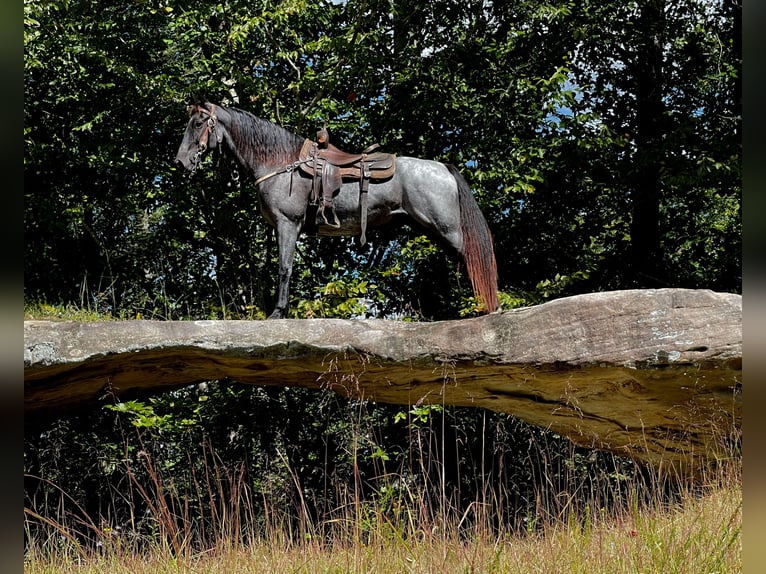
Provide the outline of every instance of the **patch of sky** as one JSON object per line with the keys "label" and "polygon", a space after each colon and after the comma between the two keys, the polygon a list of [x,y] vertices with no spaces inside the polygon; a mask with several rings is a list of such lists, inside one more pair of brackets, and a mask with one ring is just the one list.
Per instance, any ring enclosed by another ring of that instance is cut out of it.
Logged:
{"label": "patch of sky", "polygon": [[538,130],[542,132],[547,129],[555,128],[556,130],[563,129],[562,122],[562,118],[574,118],[575,114],[574,105],[583,103],[585,95],[584,91],[574,80],[570,72],[567,78],[563,83],[561,90],[551,95],[547,104],[552,111],[547,114]]}

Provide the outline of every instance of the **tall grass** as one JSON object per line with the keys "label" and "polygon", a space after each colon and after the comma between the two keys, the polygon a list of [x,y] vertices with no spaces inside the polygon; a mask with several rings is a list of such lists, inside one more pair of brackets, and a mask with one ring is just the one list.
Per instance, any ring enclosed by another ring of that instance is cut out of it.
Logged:
{"label": "tall grass", "polygon": [[[239,543],[225,535],[237,526],[234,516],[221,517],[219,542],[202,550],[185,549],[180,553],[157,539],[138,548],[109,533],[102,532],[104,545],[97,551],[85,552],[70,541],[66,525],[55,525],[62,537],[59,547],[38,546],[39,540],[32,541],[27,553],[26,572],[108,572],[155,573],[184,571],[195,572],[469,572],[584,572],[607,572],[720,573],[741,571],[741,491],[735,471],[720,484],[701,495],[686,492],[674,507],[646,507],[609,516],[597,514],[584,522],[549,522],[533,534],[505,533],[491,535],[485,531],[465,532],[457,522],[442,529],[432,522],[418,523],[418,536],[405,536],[382,513],[370,508],[362,524],[356,512],[341,512],[334,522],[322,525],[305,524],[302,541],[296,540],[286,523],[274,519],[264,534]],[[362,530],[366,533],[364,540],[354,541]]]}
{"label": "tall grass", "polygon": [[[389,456],[379,445],[386,443],[359,403],[346,446],[352,479],[335,481],[326,461],[323,499],[305,486],[305,471],[278,448],[270,466],[279,470],[254,478],[244,463],[226,463],[211,440],[180,454],[186,463],[169,466],[162,454],[167,447],[158,438],[134,428],[125,429],[124,452],[120,459],[122,481],[113,486],[94,514],[79,503],[77,494],[63,491],[41,477],[27,476],[27,483],[45,486],[29,490],[25,510],[25,572],[107,572],[154,573],[171,572],[589,572],[741,572],[741,460],[737,452],[690,480],[649,470],[626,473],[624,461],[614,459],[585,471],[584,453],[572,447],[568,457],[552,453],[561,443],[548,433],[531,434],[530,451],[543,454],[530,459],[531,487],[519,491],[501,464],[486,473],[447,479],[445,456],[460,456],[460,444],[448,444],[445,428],[449,414],[442,408],[415,406],[407,413],[410,449],[406,456]],[[472,498],[467,499],[457,485],[470,481]],[[363,461],[375,474],[362,474]],[[472,468],[487,469],[483,460]]]}

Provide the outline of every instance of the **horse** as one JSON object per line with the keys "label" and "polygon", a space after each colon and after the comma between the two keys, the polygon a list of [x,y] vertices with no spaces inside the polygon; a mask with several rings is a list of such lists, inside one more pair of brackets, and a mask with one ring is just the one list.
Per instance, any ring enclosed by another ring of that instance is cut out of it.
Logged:
{"label": "horse", "polygon": [[[191,107],[189,120],[174,163],[193,175],[206,152],[217,149],[229,153],[242,170],[258,184],[260,208],[265,220],[276,230],[279,261],[277,296],[275,308],[269,319],[286,318],[290,282],[297,240],[300,233],[310,226],[318,236],[349,236],[362,234],[363,222],[372,227],[383,226],[404,215],[424,228],[432,238],[465,264],[481,312],[490,313],[498,310],[497,271],[491,233],[466,180],[455,166],[430,160],[397,155],[393,175],[383,180],[370,180],[362,203],[359,182],[343,181],[331,204],[335,221],[310,220],[313,179],[299,168],[301,151],[308,140],[277,125],[240,109],[199,101]],[[360,212],[365,202],[366,210],[364,218]]]}

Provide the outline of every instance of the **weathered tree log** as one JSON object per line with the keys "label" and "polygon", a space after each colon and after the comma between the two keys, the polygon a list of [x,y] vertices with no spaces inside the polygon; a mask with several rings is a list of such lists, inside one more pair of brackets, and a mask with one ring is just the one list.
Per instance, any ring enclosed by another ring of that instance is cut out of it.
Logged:
{"label": "weathered tree log", "polygon": [[433,403],[481,407],[506,412],[569,437],[574,443],[675,467],[726,455],[741,429],[741,296],[701,290],[664,289],[605,292],[564,298],[536,306],[471,319],[425,323],[370,320],[186,321],[61,322],[25,321],[25,414],[31,422],[116,400],[141,397],[208,380],[227,379],[249,384],[327,388],[351,397],[398,404]]}

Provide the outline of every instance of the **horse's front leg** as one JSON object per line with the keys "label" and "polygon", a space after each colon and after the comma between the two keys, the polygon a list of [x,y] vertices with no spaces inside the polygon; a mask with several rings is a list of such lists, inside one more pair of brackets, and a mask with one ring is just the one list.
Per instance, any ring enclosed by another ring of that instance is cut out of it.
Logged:
{"label": "horse's front leg", "polygon": [[288,307],[289,287],[292,270],[297,239],[300,228],[300,223],[284,219],[276,225],[279,256],[279,269],[277,295],[277,300],[276,307],[268,319],[278,319],[286,317]]}

